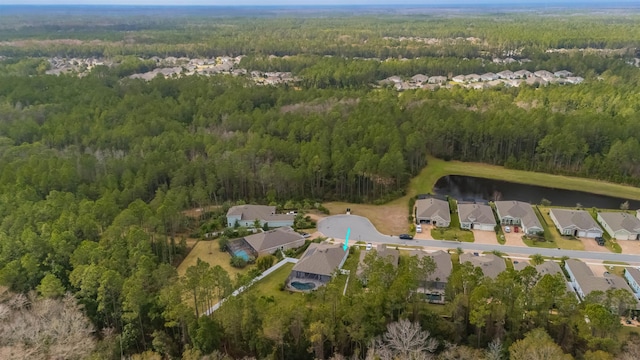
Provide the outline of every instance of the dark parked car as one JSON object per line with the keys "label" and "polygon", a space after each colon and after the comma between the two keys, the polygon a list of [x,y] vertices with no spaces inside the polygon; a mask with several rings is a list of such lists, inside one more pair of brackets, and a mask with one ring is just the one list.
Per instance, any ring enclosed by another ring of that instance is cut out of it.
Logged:
{"label": "dark parked car", "polygon": [[605,245],[605,241],[603,237],[596,237],[595,240],[598,244],[598,245],[603,246]]}
{"label": "dark parked car", "polygon": [[399,237],[401,239],[409,240],[413,239],[413,236],[412,236],[408,234],[400,234]]}

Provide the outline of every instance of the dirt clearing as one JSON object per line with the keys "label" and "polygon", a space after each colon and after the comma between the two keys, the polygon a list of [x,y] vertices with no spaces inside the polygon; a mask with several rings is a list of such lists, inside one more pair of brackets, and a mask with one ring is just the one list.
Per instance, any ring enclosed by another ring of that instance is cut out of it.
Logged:
{"label": "dirt clearing", "polygon": [[330,202],[322,204],[330,211],[331,215],[341,214],[345,214],[347,208],[351,208],[351,214],[365,217],[370,220],[380,233],[388,235],[396,235],[409,232],[408,216],[409,216],[407,204],[387,204],[383,205],[357,204],[341,202]]}

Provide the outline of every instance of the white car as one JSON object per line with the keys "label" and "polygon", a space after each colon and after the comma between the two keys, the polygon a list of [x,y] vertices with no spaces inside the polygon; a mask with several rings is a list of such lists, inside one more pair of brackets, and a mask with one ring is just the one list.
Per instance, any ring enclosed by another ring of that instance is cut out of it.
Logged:
{"label": "white car", "polygon": [[422,231],[422,229],[421,224],[417,224],[416,227],[416,233],[421,233]]}
{"label": "white car", "polygon": [[509,226],[505,226],[504,230],[506,233],[510,233],[511,231],[510,227]]}
{"label": "white car", "polygon": [[367,251],[371,250],[373,246],[372,247],[372,243],[367,243],[366,246],[366,251]]}

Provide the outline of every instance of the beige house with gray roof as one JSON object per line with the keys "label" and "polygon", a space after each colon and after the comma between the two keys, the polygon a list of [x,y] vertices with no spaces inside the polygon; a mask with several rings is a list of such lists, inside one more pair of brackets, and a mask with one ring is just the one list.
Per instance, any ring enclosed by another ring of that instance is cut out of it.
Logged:
{"label": "beige house with gray roof", "polygon": [[603,277],[598,277],[594,275],[592,271],[584,262],[573,259],[567,259],[564,267],[569,277],[571,283],[579,297],[582,300],[592,292],[595,291],[600,291],[605,292],[611,289],[623,289],[628,291],[633,294],[633,292],[625,280],[617,275],[609,274],[603,274]]}
{"label": "beige house with gray roof", "polygon": [[295,214],[277,214],[275,206],[253,205],[238,205],[230,208],[227,213],[227,227],[234,227],[237,220],[239,226],[246,227],[253,227],[255,220],[260,220],[260,227],[267,223],[269,227],[293,226]]}
{"label": "beige house with gray roof", "polygon": [[444,251],[440,250],[433,252],[428,252],[417,250],[410,251],[410,256],[416,256],[420,259],[424,257],[431,257],[435,264],[435,270],[425,279],[421,281],[417,291],[424,294],[426,300],[432,303],[445,303],[445,288],[452,271],[452,263],[450,254]]}
{"label": "beige house with gray roof", "polygon": [[450,210],[448,201],[434,198],[430,198],[426,199],[417,199],[415,205],[414,212],[416,223],[421,224],[419,223],[431,224],[438,227],[449,227],[451,220]]}
{"label": "beige house with gray roof", "polygon": [[610,236],[618,240],[640,240],[640,219],[626,212],[598,212],[597,219]]}
{"label": "beige house with gray roof", "polygon": [[281,227],[276,229],[250,235],[235,241],[245,241],[252,249],[255,257],[262,255],[271,254],[279,250],[285,250],[302,246],[306,242],[303,236],[295,231],[290,227]]}
{"label": "beige house with gray roof", "polygon": [[494,231],[497,224],[492,210],[490,205],[480,204],[458,203],[458,214],[460,221],[460,227],[463,229],[472,229],[488,231]]}
{"label": "beige house with gray roof", "polygon": [[335,272],[342,268],[347,258],[349,252],[344,250],[342,245],[337,245],[325,243],[312,243],[303,254],[299,261],[295,264],[287,281],[290,287],[295,289],[302,290],[295,284],[310,284],[314,286],[303,290],[310,290],[324,285],[330,281]]}
{"label": "beige house with gray roof", "polygon": [[473,266],[481,268],[484,275],[493,279],[494,279],[502,272],[506,270],[506,264],[504,259],[494,254],[488,254],[478,255],[467,253],[463,253],[465,254],[461,254],[459,258],[460,264],[467,262],[471,263]]}
{"label": "beige house with gray roof", "polygon": [[601,237],[604,233],[589,213],[583,210],[551,209],[549,215],[557,228],[561,235],[591,238]]}
{"label": "beige house with gray roof", "polygon": [[518,225],[522,227],[524,233],[531,235],[536,235],[544,231],[542,226],[532,207],[529,203],[518,201],[496,201],[495,203],[496,211],[502,225]]}

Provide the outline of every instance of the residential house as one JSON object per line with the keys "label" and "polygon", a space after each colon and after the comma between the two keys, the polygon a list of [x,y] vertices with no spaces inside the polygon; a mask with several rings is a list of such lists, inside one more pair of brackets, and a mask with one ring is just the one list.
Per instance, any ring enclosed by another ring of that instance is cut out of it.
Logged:
{"label": "residential house", "polygon": [[419,223],[431,224],[438,227],[449,227],[451,220],[450,210],[448,201],[434,198],[429,198],[425,199],[417,199],[415,205],[414,212],[416,223],[421,224]]}
{"label": "residential house", "polygon": [[604,234],[602,230],[588,212],[581,210],[551,209],[549,215],[551,219],[554,223],[561,235],[591,238],[601,237]]}
{"label": "residential house", "polygon": [[481,268],[484,275],[485,276],[495,279],[500,273],[506,270],[506,264],[504,259],[494,254],[489,254],[477,255],[468,253],[460,254],[459,260],[461,264],[468,262],[472,264],[473,266]]}
{"label": "residential house", "polygon": [[412,77],[411,78],[410,82],[411,84],[420,85],[428,81],[429,77],[425,75],[421,74],[417,74]]}
{"label": "residential house", "polygon": [[599,277],[595,276],[589,267],[584,262],[574,259],[567,259],[564,267],[568,275],[572,285],[578,295],[580,300],[584,300],[584,298],[594,291],[600,291],[605,292],[611,289],[624,289],[632,293],[633,292],[627,283],[621,277],[610,274],[603,274],[603,277]]}
{"label": "residential house", "polygon": [[566,78],[566,82],[570,84],[579,84],[583,82],[584,80],[584,78],[578,76],[576,77],[571,76]]}
{"label": "residential house", "polygon": [[500,77],[496,74],[491,72],[490,72],[480,75],[480,80],[483,81],[489,81],[496,80]]}
{"label": "residential house", "polygon": [[640,219],[626,212],[599,212],[597,215],[597,219],[608,234],[613,238],[619,240],[640,240]]}
{"label": "residential house", "polygon": [[480,75],[473,73],[474,74],[470,74],[466,76],[465,77],[465,81],[470,82],[476,82],[481,81],[481,79]]}
{"label": "residential house", "polygon": [[303,236],[295,231],[290,227],[281,227],[276,229],[250,235],[236,241],[244,241],[253,251],[254,258],[262,255],[271,254],[279,250],[285,250],[302,246],[306,242]]}
{"label": "residential house", "polygon": [[532,74],[530,71],[526,70],[519,70],[514,72],[514,78],[520,79],[524,79],[532,76]]}
{"label": "residential house", "polygon": [[566,70],[562,70],[554,72],[554,76],[558,78],[567,78],[573,75],[572,73]]}
{"label": "residential house", "polygon": [[417,250],[410,251],[410,256],[417,256],[420,260],[424,257],[431,257],[436,265],[435,270],[425,279],[421,281],[417,291],[425,295],[426,300],[432,303],[439,303],[441,304],[445,302],[445,288],[453,268],[450,254],[444,251],[440,250],[433,252],[428,252]]}
{"label": "residential house", "polygon": [[[385,244],[379,244],[374,251],[375,255],[383,259],[396,268],[398,266],[399,258],[399,250],[387,248]],[[367,279],[364,274],[365,268],[364,260],[367,255],[373,251],[360,251],[359,262],[356,274],[358,278],[365,284],[367,283]]]}
{"label": "residential house", "polygon": [[431,76],[430,78],[429,76],[428,83],[431,84],[443,84],[447,82],[447,77],[443,76]]}
{"label": "residential house", "polygon": [[287,281],[290,287],[300,290],[295,283],[314,284],[313,288],[305,290],[310,290],[324,285],[329,282],[334,274],[341,269],[348,256],[349,252],[344,250],[341,244],[336,245],[325,243],[311,243],[300,259],[294,266],[290,275]]}
{"label": "residential house", "polygon": [[554,74],[546,70],[539,70],[534,72],[534,75],[547,81],[550,81],[555,77]]}
{"label": "residential house", "polygon": [[640,299],[640,271],[636,268],[630,267],[626,267],[624,272],[624,276],[632,290],[636,298]]}
{"label": "residential house", "polygon": [[518,260],[513,262],[514,270],[519,271],[521,271],[530,266],[532,265],[527,261]]}
{"label": "residential house", "polygon": [[502,225],[514,225],[521,226],[524,233],[528,235],[536,235],[544,231],[542,226],[531,205],[527,203],[519,201],[496,201],[495,203],[496,211]]}
{"label": "residential house", "polygon": [[546,78],[534,77],[528,77],[525,81],[526,84],[532,86],[538,85],[541,86],[545,86],[549,84],[549,80],[545,79]]}
{"label": "residential house", "polygon": [[464,75],[457,75],[452,78],[452,81],[456,83],[465,83],[466,80]]}
{"label": "residential house", "polygon": [[250,205],[238,205],[230,208],[227,213],[227,226],[230,227],[235,226],[236,220],[240,226],[246,227],[250,227],[254,226],[255,219],[259,221],[262,227],[266,222],[269,227],[293,226],[295,214],[276,214],[276,206]]}
{"label": "residential house", "polygon": [[384,85],[389,84],[393,84],[402,83],[402,78],[401,78],[398,76],[391,76],[383,80],[379,81],[379,84]]}
{"label": "residential house", "polygon": [[488,231],[494,231],[497,224],[492,210],[489,205],[481,204],[459,203],[458,206],[458,214],[460,221],[460,227],[463,229],[472,229]]}
{"label": "residential house", "polygon": [[504,79],[508,80],[515,79],[516,77],[512,71],[508,70],[504,70],[504,71],[499,72],[496,74],[500,79]]}

